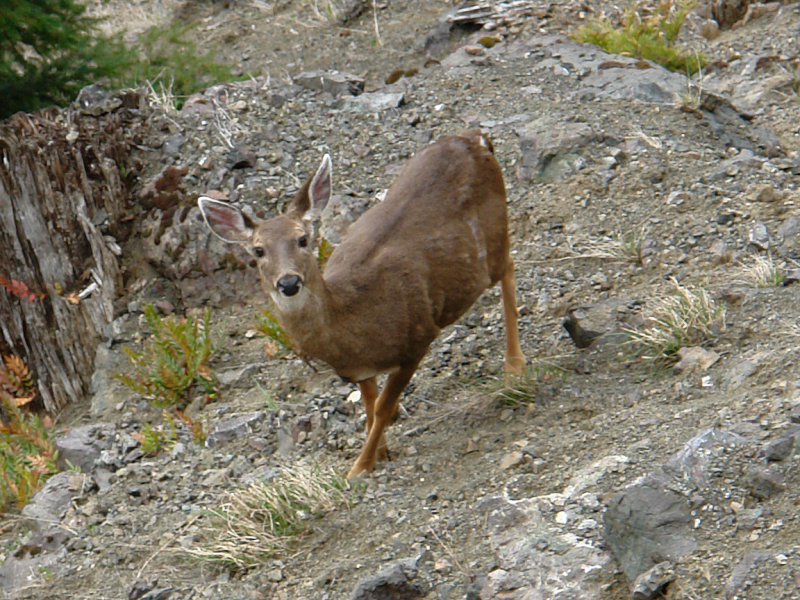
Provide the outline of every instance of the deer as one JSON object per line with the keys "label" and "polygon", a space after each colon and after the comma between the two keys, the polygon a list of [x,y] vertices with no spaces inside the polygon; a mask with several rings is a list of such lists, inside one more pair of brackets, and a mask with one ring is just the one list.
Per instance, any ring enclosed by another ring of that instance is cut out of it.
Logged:
{"label": "deer", "polygon": [[[510,251],[505,183],[491,141],[481,131],[475,129],[439,139],[418,152],[405,164],[383,200],[362,214],[349,228],[321,271],[313,249],[314,221],[330,201],[332,185],[331,157],[325,153],[317,170],[301,186],[284,213],[264,221],[249,216],[231,204],[201,195],[197,202],[207,227],[222,240],[243,246],[256,261],[262,288],[273,303],[276,317],[302,357],[325,361],[342,378],[358,385],[366,414],[366,440],[347,477],[352,478],[373,470],[377,462],[388,457],[385,429],[394,419],[403,392],[429,348],[442,329],[458,320],[487,289],[500,282],[506,339],[504,367],[508,377],[523,372],[526,360],[519,343],[514,266]],[[377,376],[388,373],[383,389],[379,390]]]}

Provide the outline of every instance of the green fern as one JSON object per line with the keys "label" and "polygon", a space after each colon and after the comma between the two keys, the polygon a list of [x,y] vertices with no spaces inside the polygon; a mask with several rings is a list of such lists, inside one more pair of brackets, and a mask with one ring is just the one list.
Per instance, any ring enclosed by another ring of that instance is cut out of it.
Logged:
{"label": "green fern", "polygon": [[208,366],[213,350],[210,328],[210,310],[206,310],[201,318],[188,318],[161,317],[151,304],[144,307],[144,313],[151,335],[140,353],[127,347],[123,348],[133,368],[132,373],[117,373],[114,377],[158,407],[176,407],[188,403],[190,393],[196,385],[209,397],[216,397],[216,377]]}

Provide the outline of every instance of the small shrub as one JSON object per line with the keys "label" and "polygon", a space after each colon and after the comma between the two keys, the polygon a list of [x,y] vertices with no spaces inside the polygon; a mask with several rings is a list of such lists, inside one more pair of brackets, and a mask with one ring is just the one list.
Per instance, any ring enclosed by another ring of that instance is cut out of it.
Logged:
{"label": "small shrub", "polygon": [[629,342],[637,347],[637,353],[649,360],[674,360],[677,352],[681,347],[705,345],[716,337],[718,332],[725,328],[725,308],[717,305],[705,289],[694,290],[681,285],[673,278],[672,283],[676,291],[670,296],[658,299],[651,305],[645,315],[645,329],[641,330],[628,329]]}
{"label": "small shrub", "polygon": [[230,565],[240,569],[261,564],[266,558],[287,553],[297,535],[307,530],[312,520],[348,502],[348,482],[331,470],[325,470],[306,465],[297,465],[285,468],[277,478],[270,482],[257,482],[246,488],[229,493],[219,507],[206,513],[204,542],[186,550],[191,555],[201,559]]}
{"label": "small shrub", "polygon": [[676,45],[676,39],[687,16],[694,7],[695,0],[661,0],[650,15],[645,8],[649,3],[635,2],[627,8],[621,20],[621,27],[616,27],[606,18],[599,19],[580,28],[570,35],[578,42],[595,44],[606,52],[650,60],[668,69],[692,75],[700,70],[708,60],[704,55],[690,52]]}
{"label": "small shrub", "polygon": [[188,403],[192,391],[199,387],[210,399],[216,396],[216,379],[208,364],[213,352],[210,328],[211,310],[206,310],[201,318],[187,317],[160,317],[155,306],[145,305],[144,313],[151,335],[140,352],[124,348],[133,368],[132,374],[115,374],[115,378],[144,397],[154,405],[164,408],[180,408]]}
{"label": "small shrub", "polygon": [[[138,442],[142,451],[148,455],[155,455],[161,452],[163,449],[171,447],[177,439],[177,430],[173,428],[167,431],[160,427],[154,429],[150,424],[145,424],[140,432],[134,432],[132,435]],[[168,416],[164,421],[174,426],[172,419]]]}
{"label": "small shrub", "polygon": [[21,507],[25,505],[49,476],[58,472],[56,461],[57,455],[43,418],[24,409],[35,397],[35,388],[28,367],[17,357],[8,354],[0,365],[0,511],[12,502]]}

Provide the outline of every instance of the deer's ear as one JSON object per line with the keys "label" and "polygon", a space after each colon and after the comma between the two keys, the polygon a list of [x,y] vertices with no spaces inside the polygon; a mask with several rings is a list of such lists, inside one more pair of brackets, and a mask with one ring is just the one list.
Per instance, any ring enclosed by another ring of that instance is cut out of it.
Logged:
{"label": "deer's ear", "polygon": [[320,214],[330,200],[332,183],[331,178],[332,166],[330,155],[325,154],[315,174],[308,179],[298,191],[293,201],[289,212],[297,219],[308,219]]}
{"label": "deer's ear", "polygon": [[317,171],[311,181],[308,192],[312,211],[316,214],[320,214],[327,205],[331,197],[332,179],[332,164],[330,154],[325,154]]}
{"label": "deer's ear", "polygon": [[205,221],[211,231],[226,242],[239,243],[248,242],[252,237],[255,225],[251,219],[237,208],[227,203],[218,201],[208,197],[200,197],[197,202]]}

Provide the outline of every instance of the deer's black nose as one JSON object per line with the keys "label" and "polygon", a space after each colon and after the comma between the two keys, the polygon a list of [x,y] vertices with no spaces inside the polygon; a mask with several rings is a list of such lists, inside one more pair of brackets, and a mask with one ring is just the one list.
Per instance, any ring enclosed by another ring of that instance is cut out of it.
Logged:
{"label": "deer's black nose", "polygon": [[290,297],[295,295],[302,288],[303,283],[300,277],[296,275],[285,275],[278,279],[276,286],[279,292],[285,296]]}

